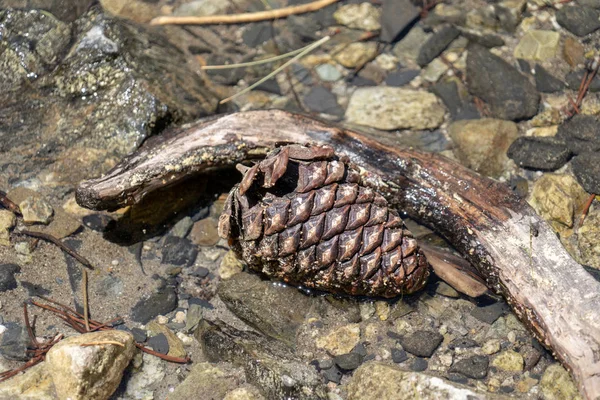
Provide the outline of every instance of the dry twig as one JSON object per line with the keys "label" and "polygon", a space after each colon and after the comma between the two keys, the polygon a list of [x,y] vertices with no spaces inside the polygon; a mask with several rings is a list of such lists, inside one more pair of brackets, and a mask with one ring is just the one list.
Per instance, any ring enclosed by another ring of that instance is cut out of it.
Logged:
{"label": "dry twig", "polygon": [[271,10],[249,13],[245,13],[229,15],[220,15],[196,17],[192,16],[163,16],[154,18],[150,23],[152,25],[158,25],[173,24],[186,25],[190,24],[197,25],[220,24],[231,24],[262,21],[283,18],[293,15],[301,14],[316,11],[334,3],[339,0],[318,0],[310,3]]}
{"label": "dry twig", "polygon": [[66,253],[73,257],[87,268],[94,271],[94,268],[90,262],[84,257],[79,254],[72,248],[55,237],[51,235],[45,233],[26,230],[22,230],[18,232],[20,233],[29,236],[42,239],[52,243],[57,246]]}
{"label": "dry twig", "polygon": [[19,206],[7,197],[6,193],[2,191],[0,191],[0,205],[10,211],[14,213],[15,215],[20,216],[22,215]]}

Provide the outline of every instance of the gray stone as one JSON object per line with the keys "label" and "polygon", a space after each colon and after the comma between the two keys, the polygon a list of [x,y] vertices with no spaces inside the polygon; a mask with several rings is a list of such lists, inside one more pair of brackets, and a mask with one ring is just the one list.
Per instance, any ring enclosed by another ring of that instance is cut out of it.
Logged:
{"label": "gray stone", "polygon": [[420,372],[427,370],[428,366],[428,362],[425,358],[417,357],[412,360],[412,361],[409,366],[409,367],[411,371]]}
{"label": "gray stone", "polygon": [[269,281],[261,280],[256,274],[240,273],[227,280],[221,282],[218,289],[219,297],[234,314],[254,328],[269,336],[294,345],[297,331],[305,319],[306,315],[314,306],[313,298],[300,293],[296,288],[276,286]]}
{"label": "gray stone", "polygon": [[443,341],[443,336],[437,332],[422,330],[413,333],[404,337],[400,340],[400,343],[407,352],[419,357],[431,357],[435,351]]}
{"label": "gray stone", "polygon": [[342,116],[344,114],[344,110],[339,105],[336,97],[332,92],[321,86],[314,86],[310,91],[303,99],[304,103],[311,111],[338,116]]}
{"label": "gray stone", "polygon": [[150,347],[155,351],[161,354],[168,354],[169,350],[169,344],[166,336],[162,333],[158,334],[149,338],[147,343],[149,347]]}
{"label": "gray stone", "polygon": [[347,371],[353,370],[359,367],[362,362],[363,358],[360,354],[352,352],[351,353],[343,354],[335,357],[334,360],[335,364],[341,369]]}
{"label": "gray stone", "polygon": [[183,238],[187,236],[191,229],[194,223],[192,219],[188,215],[178,221],[170,230],[170,235]]}
{"label": "gray stone", "polygon": [[398,87],[406,85],[420,74],[420,70],[414,70],[408,69],[410,70],[402,70],[390,73],[385,79],[385,83],[389,86],[394,87]]}
{"label": "gray stone", "polygon": [[457,338],[452,341],[448,344],[448,348],[452,350],[454,350],[458,348],[470,348],[477,347],[480,345],[474,340],[466,337],[464,338]]}
{"label": "gray stone", "polygon": [[219,322],[214,324],[203,320],[194,334],[202,346],[206,357],[212,362],[227,361],[243,368],[248,382],[260,389],[266,398],[279,399],[288,397],[300,400],[326,399],[327,395],[319,375],[314,367],[299,360],[291,352],[288,347],[281,343],[249,331],[240,331]]}
{"label": "gray stone", "polygon": [[428,92],[392,87],[373,87],[371,88],[360,88],[355,91],[350,99],[346,112],[346,120],[351,123],[369,126],[383,130],[406,129],[432,129],[438,127],[444,121],[445,110],[436,96]]}
{"label": "gray stone", "polygon": [[596,152],[587,152],[579,155],[573,158],[571,165],[575,176],[586,192],[591,193],[600,193],[600,153]]}
{"label": "gray stone", "polygon": [[[578,90],[583,79],[585,73],[582,69],[577,71],[572,71],[567,74],[565,78],[568,86],[573,90]],[[600,76],[596,75],[589,85],[588,90],[590,92],[600,92]]]}
{"label": "gray stone", "polygon": [[410,29],[408,33],[394,46],[393,51],[394,55],[398,57],[400,63],[405,66],[412,67],[419,66],[416,62],[421,47],[427,40],[431,34],[426,33],[421,27],[417,25]]}
{"label": "gray stone", "polygon": [[595,152],[600,150],[600,118],[590,115],[586,115],[576,114],[574,117],[560,125],[557,132],[556,137],[564,140],[572,153],[577,154],[590,151]]}
{"label": "gray stone", "polygon": [[565,142],[560,139],[552,137],[520,137],[512,143],[507,152],[508,157],[514,160],[517,165],[521,167],[539,170],[552,171],[562,167],[571,158],[572,153],[568,148]]}
{"label": "gray stone", "polygon": [[474,400],[491,399],[500,399],[505,397],[487,393],[481,393],[472,388],[425,374],[413,372],[404,371],[397,367],[377,362],[372,362],[364,364],[355,371],[347,386],[348,400],[385,400],[412,399],[416,396],[423,400],[446,399],[470,399]]}
{"label": "gray stone", "polygon": [[460,32],[459,30],[452,26],[448,26],[443,28],[439,31],[430,36],[420,49],[416,61],[420,66],[424,66],[430,63],[435,58],[441,54],[451,42],[459,36]]}
{"label": "gray stone", "polygon": [[408,356],[406,352],[406,351],[396,348],[392,348],[391,351],[391,357],[393,362],[397,363],[401,363],[407,360],[408,360]]}
{"label": "gray stone", "polygon": [[503,302],[497,302],[490,305],[483,306],[474,308],[471,312],[471,315],[481,321],[490,324],[494,323],[497,319],[509,310],[508,306]]}
{"label": "gray stone", "polygon": [[131,320],[145,324],[147,323],[157,316],[166,314],[174,310],[177,306],[177,295],[174,288],[169,286],[161,289],[147,297],[149,298],[142,299],[136,303],[131,312]]}
{"label": "gray stone", "polygon": [[[203,81],[187,61],[186,56],[156,30],[151,31],[127,21],[105,15],[96,5],[70,26],[56,21],[49,13],[38,11],[1,10],[0,17],[5,28],[0,52],[1,78],[0,103],[2,107],[0,124],[5,132],[10,132],[0,150],[0,168],[4,173],[1,179],[21,181],[39,176],[54,185],[76,185],[83,179],[102,174],[114,165],[116,161],[132,151],[164,121],[189,121],[214,112],[218,100],[204,85]],[[19,90],[19,102],[13,102],[13,90]]]}
{"label": "gray stone", "polygon": [[203,314],[202,309],[203,309],[200,305],[196,304],[190,304],[187,312],[186,319],[185,332],[192,332],[198,325],[202,318]]}
{"label": "gray stone", "polygon": [[169,400],[187,400],[191,399],[222,400],[228,392],[239,386],[243,381],[243,374],[240,370],[227,366],[219,366],[206,362],[195,364],[185,380],[176,387],[173,393],[169,394]]}
{"label": "gray stone", "polygon": [[535,69],[535,77],[536,87],[540,92],[547,93],[552,93],[564,90],[566,85],[562,81],[555,77],[542,67],[536,64]]}
{"label": "gray stone", "polygon": [[20,273],[21,269],[19,265],[15,264],[0,264],[0,292],[5,292],[17,288],[18,284],[16,279],[14,275]]}
{"label": "gray stone", "polygon": [[556,21],[564,28],[578,36],[585,36],[599,29],[600,29],[600,11],[595,9],[583,6],[565,6],[556,12]]}
{"label": "gray stone", "polygon": [[337,384],[339,384],[343,376],[343,372],[335,365],[330,366],[321,370],[321,373],[324,379],[328,382],[333,382]]}
{"label": "gray stone", "polygon": [[198,248],[189,239],[173,236],[168,236],[164,241],[162,252],[162,258],[161,262],[165,264],[169,264],[187,267],[194,263],[198,253]]}
{"label": "gray stone", "polygon": [[491,53],[483,47],[477,45],[473,45],[468,48],[467,65],[467,84],[470,92],[474,95],[479,97],[489,105],[493,115],[498,118],[508,120],[519,120],[531,118],[537,113],[540,99],[540,95],[526,77],[520,74],[516,69],[499,57]]}
{"label": "gray stone", "polygon": [[95,287],[96,293],[99,295],[112,298],[118,297],[123,294],[124,286],[122,279],[117,276],[112,275],[108,275],[98,280],[98,281]]}
{"label": "gray stone", "polygon": [[464,375],[469,378],[478,379],[482,379],[486,377],[488,372],[489,358],[484,355],[475,355],[459,361],[455,362],[450,369],[450,372],[460,373]]}
{"label": "gray stone", "polygon": [[334,66],[330,64],[326,63],[325,64],[321,64],[315,67],[315,70],[319,77],[322,81],[331,82],[337,81],[337,80],[341,79],[342,75],[340,71]]}
{"label": "gray stone", "polygon": [[381,28],[380,39],[385,42],[389,43],[394,42],[397,38],[420,14],[419,9],[409,0],[383,0],[380,24],[381,22]]}
{"label": "gray stone", "polygon": [[453,121],[477,119],[481,117],[474,103],[472,96],[470,96],[462,84],[459,85],[455,80],[442,80],[434,85],[431,89],[433,93],[437,95],[444,103],[450,112]]}
{"label": "gray stone", "polygon": [[493,34],[487,34],[476,31],[466,30],[462,30],[460,34],[468,40],[468,41],[482,46],[488,48],[498,47],[502,46],[506,43],[500,36]]}
{"label": "gray stone", "polygon": [[4,325],[6,329],[2,336],[2,340],[0,344],[0,354],[7,359],[11,360],[26,361],[30,358],[25,354],[30,341],[26,329],[21,324],[13,322],[6,322]]}

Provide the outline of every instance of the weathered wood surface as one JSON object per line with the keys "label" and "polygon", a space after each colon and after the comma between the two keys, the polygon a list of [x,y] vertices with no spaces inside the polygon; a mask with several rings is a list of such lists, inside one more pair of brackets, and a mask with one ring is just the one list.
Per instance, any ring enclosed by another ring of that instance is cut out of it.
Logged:
{"label": "weathered wood surface", "polygon": [[518,316],[572,373],[585,397],[591,399],[600,398],[600,284],[569,256],[552,230],[526,203],[518,198],[504,185],[484,177],[442,156],[406,149],[387,147],[361,134],[333,127],[309,118],[280,111],[253,111],[222,116],[202,121],[154,139],[103,177],[83,182],[77,190],[77,200],[83,206],[96,209],[112,209],[137,202],[151,190],[183,179],[190,174],[207,172],[259,157],[274,146],[284,143],[332,143],[337,152],[347,154],[353,163],[362,168],[365,181],[414,218],[432,226],[443,235],[481,272],[490,288],[504,295]]}

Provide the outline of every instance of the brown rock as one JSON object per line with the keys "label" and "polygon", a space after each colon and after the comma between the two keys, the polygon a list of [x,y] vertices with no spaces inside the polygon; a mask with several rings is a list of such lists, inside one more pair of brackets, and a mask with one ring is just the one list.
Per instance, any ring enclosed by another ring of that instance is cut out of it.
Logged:
{"label": "brown rock", "polygon": [[195,223],[193,227],[189,236],[190,240],[194,243],[201,246],[212,246],[216,244],[219,240],[217,225],[218,224],[216,220],[209,217],[210,218],[205,218]]}
{"label": "brown rock", "polygon": [[563,56],[566,62],[573,67],[583,63],[585,61],[584,54],[584,48],[582,44],[578,40],[571,37],[567,37],[564,42],[563,51]]}

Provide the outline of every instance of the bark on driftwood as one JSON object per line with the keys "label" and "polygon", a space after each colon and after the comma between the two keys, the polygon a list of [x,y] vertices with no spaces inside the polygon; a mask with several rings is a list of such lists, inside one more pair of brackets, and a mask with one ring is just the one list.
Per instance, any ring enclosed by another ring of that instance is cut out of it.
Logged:
{"label": "bark on driftwood", "polygon": [[571,370],[583,394],[589,399],[600,398],[600,284],[570,257],[546,222],[504,185],[484,177],[442,156],[412,150],[387,147],[361,134],[332,127],[312,119],[280,111],[255,111],[227,115],[201,121],[154,139],[103,177],[82,183],[77,192],[77,200],[83,206],[96,209],[112,209],[137,202],[149,191],[180,180],[194,173],[209,172],[214,169],[232,166],[239,162],[263,156],[272,147],[285,143],[327,143],[333,145],[337,152],[345,154],[361,169],[366,182],[384,194],[388,200],[416,219],[431,225],[448,239],[484,276],[489,287],[504,295],[516,313],[565,366]]}

